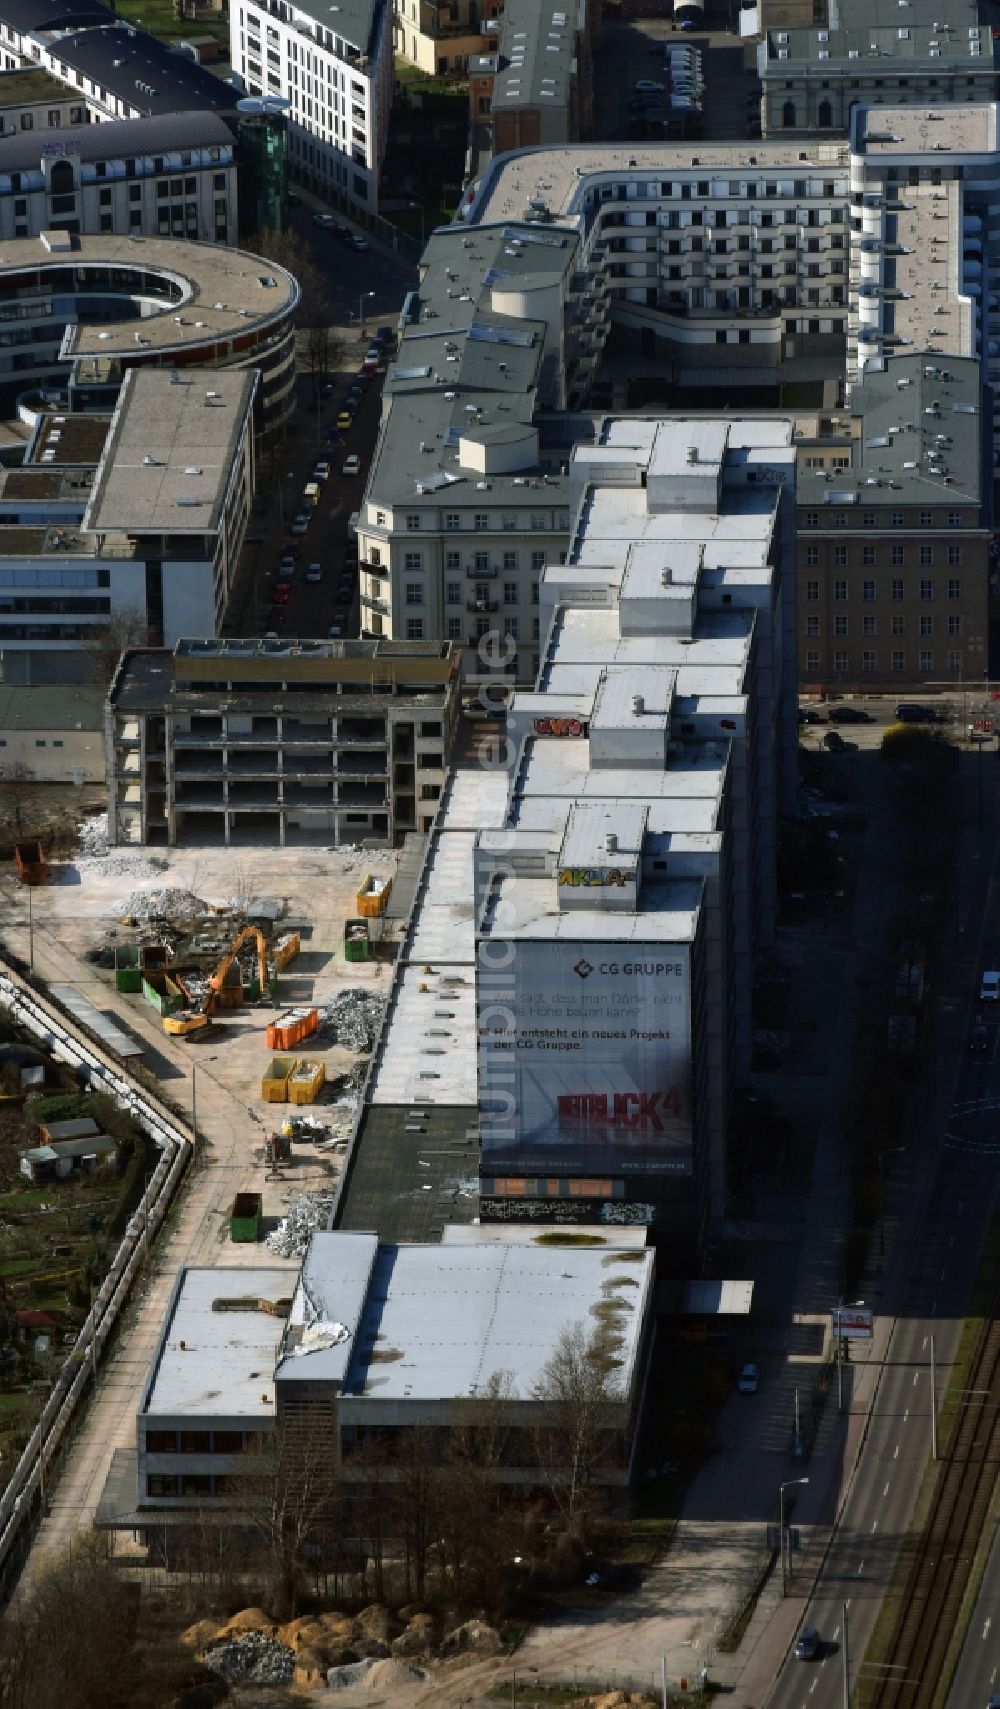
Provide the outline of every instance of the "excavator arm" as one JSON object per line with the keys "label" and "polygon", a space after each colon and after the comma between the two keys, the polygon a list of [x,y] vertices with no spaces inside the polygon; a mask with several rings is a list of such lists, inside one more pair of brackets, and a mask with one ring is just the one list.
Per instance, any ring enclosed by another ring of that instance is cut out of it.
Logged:
{"label": "excavator arm", "polygon": [[267,945],[265,935],[256,926],[246,926],[237,935],[232,944],[209,979],[210,992],[217,993],[222,989],[226,977],[242,945],[252,939],[256,942],[259,974],[262,995],[266,993],[268,984]]}

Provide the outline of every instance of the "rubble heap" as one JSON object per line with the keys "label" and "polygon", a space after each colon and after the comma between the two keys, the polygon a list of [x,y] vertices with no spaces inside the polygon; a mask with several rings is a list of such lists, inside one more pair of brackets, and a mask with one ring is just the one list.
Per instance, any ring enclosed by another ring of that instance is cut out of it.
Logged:
{"label": "rubble heap", "polygon": [[296,1258],[304,1256],[313,1233],[328,1226],[336,1198],[332,1193],[320,1191],[312,1194],[305,1194],[291,1203],[286,1214],[274,1230],[264,1238],[267,1249],[285,1258]]}
{"label": "rubble heap", "polygon": [[352,987],[343,991],[325,1008],[324,1023],[333,1033],[338,1044],[359,1054],[370,1054],[373,1049],[385,1014],[386,998],[382,994],[358,987]]}
{"label": "rubble heap", "polygon": [[131,892],[121,904],[121,916],[145,922],[155,918],[193,918],[205,912],[204,901],[188,890],[174,887],[167,887],[159,890]]}
{"label": "rubble heap", "polygon": [[203,1658],[206,1665],[230,1684],[286,1685],[292,1681],[295,1663],[293,1652],[262,1631],[249,1631],[229,1639],[217,1648],[208,1650]]}

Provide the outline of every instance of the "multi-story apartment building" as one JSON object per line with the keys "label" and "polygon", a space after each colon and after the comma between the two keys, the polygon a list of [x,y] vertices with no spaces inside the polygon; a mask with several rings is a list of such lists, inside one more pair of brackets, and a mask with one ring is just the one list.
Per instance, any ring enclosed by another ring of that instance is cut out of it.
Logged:
{"label": "multi-story apartment building", "polygon": [[115,233],[184,238],[229,246],[237,242],[237,147],[232,131],[217,114],[205,110],[105,124],[82,124],[54,140],[51,133],[25,129],[0,138],[0,235],[2,239],[34,237],[43,231],[79,233]]}
{"label": "multi-story apartment building", "polygon": [[258,380],[254,372],[187,369],[175,380],[164,370],[139,369],[125,374],[113,416],[41,414],[23,467],[0,472],[0,644],[5,652],[76,652],[118,619],[171,642],[181,634],[213,635],[221,622],[244,536],[254,489],[253,402]]}
{"label": "multi-story apartment building", "polygon": [[133,25],[123,23],[117,14],[98,0],[69,0],[66,5],[50,6],[43,0],[11,1],[0,9],[0,55],[5,70],[36,67],[45,71],[73,93],[93,119],[119,119],[208,109],[231,110],[238,96],[234,88],[190,58]]}
{"label": "multi-story apartment building", "polygon": [[[858,684],[876,690],[938,680],[980,680],[987,674],[989,557],[992,541],[992,471],[984,451],[983,416],[989,409],[976,359],[896,354],[866,365],[863,380],[852,390],[852,431],[846,468],[800,467],[798,477],[799,662],[803,684],[820,690]],[[819,462],[802,449],[800,459]]]}
{"label": "multi-story apartment building", "polygon": [[544,1201],[641,1201],[660,1229],[698,1237],[725,1208],[727,1115],[731,1077],[749,1064],[752,950],[774,932],[776,824],[795,796],[794,460],[790,421],[667,419],[606,420],[596,445],[578,447],[571,466],[575,521],[568,562],[546,570],[541,592],[546,644],[535,690],[513,694],[508,717],[509,804],[504,823],[477,836],[475,888],[481,944],[478,969],[483,1214],[539,1214]]}
{"label": "multi-story apartment building", "polygon": [[[775,386],[801,363],[846,396],[872,362],[907,351],[979,361],[988,411],[977,419],[980,442],[997,463],[990,413],[1000,392],[1000,296],[992,280],[1000,255],[997,214],[1000,173],[995,105],[941,109],[881,108],[856,113],[850,141],[635,146],[634,153],[581,145],[523,151],[494,161],[463,203],[464,225],[436,231],[424,254],[420,284],[403,309],[398,360],[388,376],[384,419],[359,519],[365,608],[384,633],[400,633],[408,620],[427,633],[462,635],[461,577],[478,583],[469,616],[515,618],[518,679],[532,675],[536,655],[522,646],[536,631],[533,513],[517,518],[499,487],[501,528],[512,573],[502,599],[447,533],[492,529],[494,513],[475,499],[499,468],[500,431],[519,437],[523,457],[533,454],[524,433],[530,422],[539,432],[534,478],[558,480],[569,445],[593,430],[583,419],[561,414],[585,408],[611,323],[620,343],[667,363],[675,383],[706,385],[715,369],[726,382]],[[982,590],[975,574],[961,582],[969,646],[979,647]],[[476,465],[468,427],[474,421],[490,430],[492,466]],[[478,565],[499,581],[503,568],[482,543]],[[513,498],[532,477],[529,467],[508,468]],[[428,560],[434,569],[433,593],[416,582]],[[433,543],[427,554],[412,536],[419,531]]]}
{"label": "multi-story apartment building", "polygon": [[392,95],[392,20],[389,0],[346,0],[334,11],[314,0],[241,0],[230,9],[231,63],[251,94],[278,96],[289,102],[288,121],[289,168],[298,178],[329,199],[377,212],[379,176],[386,147]]}
{"label": "multi-story apartment building", "polygon": [[502,8],[503,0],[395,0],[394,35],[396,53],[430,75],[463,77],[471,60],[484,50],[484,37],[494,40],[498,27],[495,22]]}
{"label": "multi-story apartment building", "polygon": [[372,838],[393,845],[408,831],[429,829],[448,773],[459,714],[458,654],[446,643],[218,640],[184,641],[171,651],[139,649],[124,654],[109,693],[106,726],[109,840],[113,843],[245,842],[345,844]]}
{"label": "multi-story apartment building", "polygon": [[600,32],[601,0],[579,0],[562,8],[539,6],[538,0],[505,0],[495,43],[468,59],[471,124],[487,129],[490,154],[542,144],[558,144],[587,138],[591,133],[592,115],[593,55]]}
{"label": "multi-story apartment building", "polygon": [[29,69],[0,72],[0,138],[26,132],[80,127],[88,123],[90,115],[84,102],[61,82],[44,71]]}
{"label": "multi-story apartment building", "polygon": [[998,94],[990,25],[980,22],[976,0],[904,0],[840,0],[827,22],[806,27],[767,27],[758,48],[758,66],[763,88],[761,107],[763,136],[771,138],[790,133],[847,133],[855,109],[885,104],[922,106],[990,101]]}

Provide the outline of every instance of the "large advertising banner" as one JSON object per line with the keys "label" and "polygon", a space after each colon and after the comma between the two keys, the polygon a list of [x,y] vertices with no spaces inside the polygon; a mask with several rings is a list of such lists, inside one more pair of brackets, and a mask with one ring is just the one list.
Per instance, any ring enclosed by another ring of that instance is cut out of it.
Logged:
{"label": "large advertising banner", "polygon": [[509,944],[509,965],[479,972],[480,1100],[483,1166],[502,1171],[688,1175],[692,1169],[690,1086],[690,958],[687,946],[515,941]]}

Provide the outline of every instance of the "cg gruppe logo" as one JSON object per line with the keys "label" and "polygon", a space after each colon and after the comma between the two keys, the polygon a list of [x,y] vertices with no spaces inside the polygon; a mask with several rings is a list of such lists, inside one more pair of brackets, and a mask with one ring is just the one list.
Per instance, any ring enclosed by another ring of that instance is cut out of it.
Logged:
{"label": "cg gruppe logo", "polygon": [[581,980],[585,980],[591,975],[594,970],[593,966],[584,958],[583,958],[575,964],[573,970]]}

